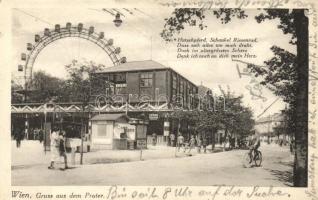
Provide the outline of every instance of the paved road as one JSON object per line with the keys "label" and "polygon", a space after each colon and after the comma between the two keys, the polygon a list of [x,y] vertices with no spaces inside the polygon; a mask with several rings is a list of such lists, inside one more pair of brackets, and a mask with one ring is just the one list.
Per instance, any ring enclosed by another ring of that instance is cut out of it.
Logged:
{"label": "paved road", "polygon": [[[64,171],[47,169],[47,162],[43,163],[42,153],[37,152],[38,155],[32,155],[31,150],[15,149],[12,150],[12,161],[13,165],[12,169],[12,185],[194,185],[205,185],[209,186],[214,185],[227,185],[250,186],[254,185],[265,186],[290,186],[292,170],[293,157],[289,152],[287,147],[280,147],[274,144],[270,145],[265,144],[260,147],[264,157],[263,163],[261,167],[245,168],[242,165],[242,157],[246,151],[242,150],[236,150],[224,152],[204,154],[198,154],[189,157],[185,156],[177,158],[165,158],[164,156],[159,159],[151,159],[143,161],[137,161],[116,163],[100,164],[86,164],[81,166],[77,165],[72,169]],[[160,151],[165,152],[172,152],[158,149],[156,152]],[[26,152],[30,155],[23,156],[24,152]],[[28,163],[27,165],[20,165],[24,162]],[[33,161],[30,165],[30,160]]]}

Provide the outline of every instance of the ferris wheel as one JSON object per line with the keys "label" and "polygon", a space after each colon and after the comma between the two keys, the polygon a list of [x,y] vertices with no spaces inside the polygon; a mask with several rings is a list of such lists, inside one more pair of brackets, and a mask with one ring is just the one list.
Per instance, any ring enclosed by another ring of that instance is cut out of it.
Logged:
{"label": "ferris wheel", "polygon": [[36,59],[40,52],[47,46],[51,43],[58,40],[64,38],[73,37],[84,39],[93,43],[100,47],[108,56],[115,67],[116,66],[126,62],[126,57],[120,57],[121,48],[113,46],[113,39],[106,39],[103,31],[96,34],[94,26],[92,26],[85,28],[81,22],[76,26],[72,26],[72,24],[68,22],[65,27],[62,27],[58,24],[55,25],[54,29],[45,28],[43,34],[36,34],[34,37],[34,43],[27,43],[27,53],[21,53],[21,59],[25,63],[18,65],[18,71],[24,72],[24,83],[25,81],[24,89],[27,90],[28,86],[32,79],[33,67]]}

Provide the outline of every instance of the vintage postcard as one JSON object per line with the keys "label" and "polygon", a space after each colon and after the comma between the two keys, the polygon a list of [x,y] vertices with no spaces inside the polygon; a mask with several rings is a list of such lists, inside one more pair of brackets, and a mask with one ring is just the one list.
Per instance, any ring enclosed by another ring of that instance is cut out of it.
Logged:
{"label": "vintage postcard", "polygon": [[51,199],[120,200],[129,199],[156,200],[175,199],[179,200],[196,199],[200,200],[235,199],[318,199],[317,164],[317,76],[317,5],[315,1],[279,0],[245,0],[179,1],[169,0],[145,2],[121,1],[74,1],[75,4],[51,0],[44,2],[35,0],[22,2],[2,0],[0,24],[1,55],[1,145],[2,158],[0,176],[0,199]]}

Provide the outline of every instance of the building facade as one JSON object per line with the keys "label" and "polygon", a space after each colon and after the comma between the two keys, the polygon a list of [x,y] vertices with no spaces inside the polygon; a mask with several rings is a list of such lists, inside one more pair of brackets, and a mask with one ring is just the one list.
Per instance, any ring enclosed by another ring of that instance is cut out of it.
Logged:
{"label": "building facade", "polygon": [[[92,99],[98,107],[112,107],[123,108],[117,112],[125,112],[129,117],[138,118],[142,118],[150,121],[147,130],[148,142],[152,141],[152,137],[155,133],[158,143],[168,143],[170,133],[177,134],[178,125],[169,119],[169,114],[175,110],[185,109],[190,110],[198,107],[197,97],[198,91],[198,87],[179,73],[172,69],[154,61],[148,61],[138,61],[125,63],[115,67],[111,67],[91,75],[92,80],[91,93]],[[111,113],[115,111],[106,111],[102,113]]]}
{"label": "building facade", "polygon": [[106,101],[116,103],[127,102],[132,105],[139,103],[147,102],[153,105],[157,105],[163,103],[167,103],[169,108],[176,107],[187,109],[192,109],[196,106],[195,99],[196,95],[198,92],[198,87],[180,74],[172,69],[154,61],[140,61],[124,63],[118,66],[107,68],[104,70],[91,75],[93,80],[92,89],[92,96],[95,100],[104,95]]}
{"label": "building facade", "polygon": [[287,131],[287,124],[285,116],[283,113],[275,113],[266,117],[263,117],[257,120],[255,124],[255,129],[256,133],[260,135],[262,140],[265,141],[276,141],[274,142],[282,141],[286,141],[284,142],[291,140],[291,136],[290,135]]}

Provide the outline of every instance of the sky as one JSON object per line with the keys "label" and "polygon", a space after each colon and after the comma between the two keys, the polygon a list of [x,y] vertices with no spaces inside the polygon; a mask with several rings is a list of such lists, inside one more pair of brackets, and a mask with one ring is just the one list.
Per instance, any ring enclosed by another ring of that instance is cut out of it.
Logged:
{"label": "sky", "polygon": [[[99,8],[88,8],[55,10],[44,8],[33,9],[29,8],[17,8],[12,10],[12,42],[13,48],[12,77],[17,80],[23,81],[23,72],[18,72],[17,66],[24,63],[20,59],[21,53],[26,53],[26,44],[34,41],[34,34],[43,34],[44,28],[54,28],[55,23],[64,26],[68,22],[74,24],[83,23],[85,27],[94,26],[96,32],[104,32],[105,38],[114,40],[114,46],[121,48],[121,55],[127,57],[127,61],[153,60],[172,68],[197,85],[201,84],[212,89],[214,93],[221,94],[219,87],[228,88],[237,95],[243,95],[243,104],[250,107],[254,112],[255,118],[265,111],[264,116],[278,112],[285,107],[284,102],[263,86],[261,90],[266,99],[257,99],[251,95],[249,89],[251,78],[246,76],[239,77],[236,67],[245,68],[244,64],[234,62],[230,59],[187,59],[181,60],[176,58],[176,43],[167,43],[159,36],[165,24],[165,18],[170,16],[173,10],[168,8],[162,9],[141,8],[135,9],[128,9],[133,13],[131,14],[122,8],[115,9],[122,13],[123,24],[119,27],[115,27],[113,21],[115,17]],[[233,19],[229,24],[223,24],[212,14],[206,14],[206,29],[202,30],[196,27],[188,27],[176,37],[190,38],[219,37],[255,38],[259,39],[250,52],[258,56],[254,59],[241,59],[247,62],[262,65],[264,61],[270,59],[273,55],[269,47],[276,45],[296,54],[295,46],[289,44],[290,35],[284,35],[281,30],[277,28],[279,21],[271,20],[258,24],[253,17],[261,11],[254,9],[245,11],[250,16],[245,19]],[[66,77],[65,65],[70,64],[73,59],[91,61],[111,67],[112,63],[107,55],[96,45],[86,40],[78,38],[64,38],[51,43],[42,50],[35,61],[33,71],[42,70],[54,76],[62,78]]]}

